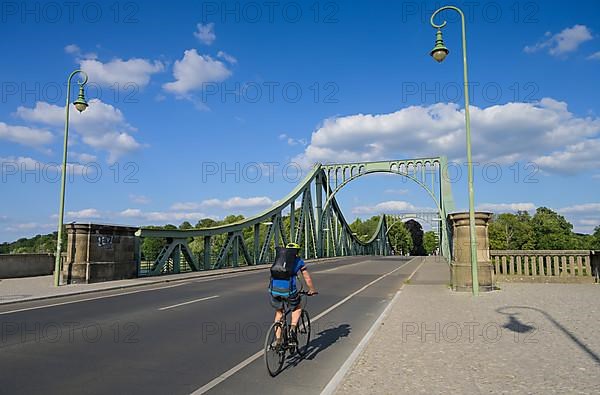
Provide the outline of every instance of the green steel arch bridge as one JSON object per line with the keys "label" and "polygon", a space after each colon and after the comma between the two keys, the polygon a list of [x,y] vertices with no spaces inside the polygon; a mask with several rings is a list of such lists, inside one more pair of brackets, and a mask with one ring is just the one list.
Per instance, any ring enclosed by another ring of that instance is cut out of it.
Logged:
{"label": "green steel arch bridge", "polygon": [[[185,230],[167,230],[140,228],[135,235],[145,238],[158,238],[163,240],[163,247],[157,257],[146,264],[140,263],[139,275],[156,275],[186,271],[194,271],[271,263],[276,247],[292,241],[302,245],[304,259],[359,255],[387,255],[392,253],[387,231],[403,216],[381,215],[377,228],[369,240],[363,242],[356,237],[345,218],[336,199],[336,194],[352,181],[371,174],[386,173],[398,175],[414,182],[426,191],[434,205],[441,253],[446,259],[451,260],[450,234],[446,215],[455,209],[447,173],[447,159],[442,157],[416,159],[330,164],[316,164],[300,183],[286,196],[279,200],[271,207],[256,215],[235,223],[208,228]],[[201,245],[201,254],[195,254],[189,248],[190,239]]]}

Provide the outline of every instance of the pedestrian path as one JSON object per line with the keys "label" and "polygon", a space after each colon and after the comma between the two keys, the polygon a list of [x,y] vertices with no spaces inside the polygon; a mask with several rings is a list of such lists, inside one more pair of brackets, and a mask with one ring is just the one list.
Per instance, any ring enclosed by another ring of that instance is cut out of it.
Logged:
{"label": "pedestrian path", "polygon": [[338,387],[336,394],[374,393],[379,394],[479,394],[483,393],[572,394],[599,394],[600,370],[600,303],[600,286],[589,284],[499,284],[500,290],[481,294],[476,299],[470,293],[458,293],[451,291],[448,264],[429,257],[402,290],[366,347],[356,360]]}

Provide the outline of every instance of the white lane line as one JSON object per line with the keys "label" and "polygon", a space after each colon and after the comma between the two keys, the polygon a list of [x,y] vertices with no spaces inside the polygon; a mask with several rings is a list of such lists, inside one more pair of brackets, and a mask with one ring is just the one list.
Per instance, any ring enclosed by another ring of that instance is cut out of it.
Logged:
{"label": "white lane line", "polygon": [[342,265],[334,268],[319,271],[315,271],[315,273],[324,273],[334,271],[340,269],[345,268],[363,263],[368,262],[370,261],[368,260],[362,260],[364,261],[357,262],[355,263]]}
{"label": "white lane line", "polygon": [[[334,393],[356,360],[366,347],[378,328],[379,328],[383,320],[388,316],[391,309],[400,295],[405,284],[404,282],[393,298],[388,304],[384,310],[365,335],[355,349],[321,392],[321,395],[330,395]],[[407,279],[411,279],[417,271],[424,264],[425,260],[424,258],[421,263],[415,269]]]}
{"label": "white lane line", "polygon": [[[242,369],[246,366],[262,356],[265,350],[260,350],[235,366],[223,373],[195,391],[190,395],[200,395],[205,393],[224,381]],[[333,310],[346,302],[351,298],[382,279],[392,274],[406,265],[406,262],[405,264],[381,276],[362,287],[345,298],[327,309],[315,317],[310,320],[312,324]]]}
{"label": "white lane line", "polygon": [[[158,288],[139,290],[115,294],[83,299],[46,305],[26,308],[13,310],[10,311],[0,312],[0,315],[5,315],[20,312],[40,309],[59,306],[96,300],[115,297],[132,294],[143,292],[146,292],[176,287],[184,285],[189,284],[189,282],[185,282]],[[66,297],[70,295],[65,295]]]}
{"label": "white lane line", "polygon": [[212,299],[217,298],[220,296],[218,295],[214,295],[212,296],[206,297],[181,303],[169,306],[159,308],[158,310],[162,311],[167,310],[178,307],[198,302]]}

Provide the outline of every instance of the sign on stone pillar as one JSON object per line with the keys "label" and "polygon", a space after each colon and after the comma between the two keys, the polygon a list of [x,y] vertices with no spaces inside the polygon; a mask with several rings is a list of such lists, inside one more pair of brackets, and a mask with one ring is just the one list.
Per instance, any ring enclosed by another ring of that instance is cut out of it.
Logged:
{"label": "sign on stone pillar", "polygon": [[[471,250],[470,245],[469,212],[461,212],[448,215],[453,230],[452,241],[453,259],[451,263],[451,278],[453,291],[472,291]],[[477,246],[477,261],[479,284],[480,291],[493,291],[495,286],[492,263],[490,257],[489,250],[488,224],[493,214],[486,212],[475,212],[475,226]]]}
{"label": "sign on stone pillar", "polygon": [[133,278],[137,277],[139,242],[139,238],[133,234],[139,228],[112,225],[71,223],[66,225],[68,237],[67,244],[67,258],[63,265],[63,278],[66,283],[89,283]]}

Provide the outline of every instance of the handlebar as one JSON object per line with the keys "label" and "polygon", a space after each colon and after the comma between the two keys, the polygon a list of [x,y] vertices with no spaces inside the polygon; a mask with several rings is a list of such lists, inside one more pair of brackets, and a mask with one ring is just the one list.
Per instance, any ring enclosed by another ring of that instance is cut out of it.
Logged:
{"label": "handlebar", "polygon": [[299,291],[299,294],[302,294],[308,296],[313,296],[318,294],[318,292],[311,293],[308,291]]}

